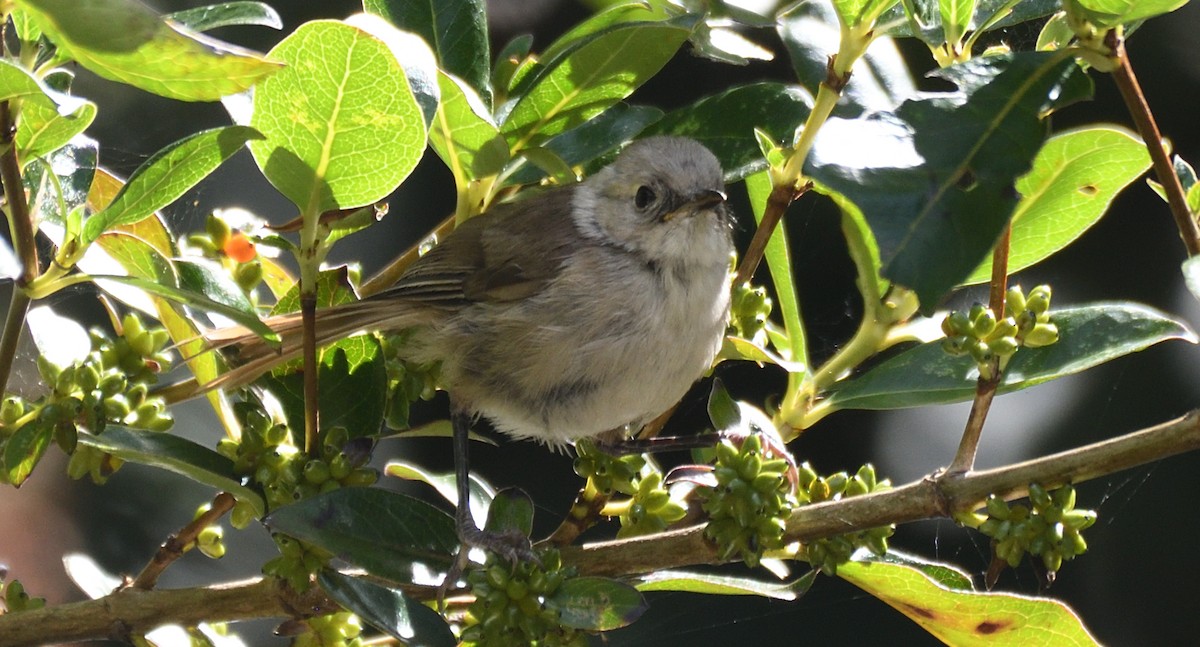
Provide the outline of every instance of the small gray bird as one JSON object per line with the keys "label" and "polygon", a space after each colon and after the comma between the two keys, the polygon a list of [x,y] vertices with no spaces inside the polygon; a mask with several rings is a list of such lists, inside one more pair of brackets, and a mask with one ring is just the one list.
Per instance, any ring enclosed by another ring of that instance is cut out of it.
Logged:
{"label": "small gray bird", "polygon": [[[327,343],[363,330],[414,329],[407,352],[414,361],[442,361],[441,379],[451,397],[459,496],[456,516],[462,541],[516,557],[528,556],[528,540],[486,535],[473,523],[467,504],[466,432],[475,416],[482,416],[508,435],[559,445],[631,425],[636,428],[671,407],[712,364],[727,326],[732,239],[721,168],[713,153],[693,140],[676,137],[651,137],[628,146],[613,163],[582,183],[553,189],[527,200],[498,206],[464,223],[412,266],[393,287],[367,299],[317,312],[317,342]],[[298,313],[267,320],[283,339],[282,352],[269,348],[246,330],[217,331],[209,339],[214,347],[238,346],[243,364],[209,387],[243,385],[265,370],[300,353],[301,324]]]}

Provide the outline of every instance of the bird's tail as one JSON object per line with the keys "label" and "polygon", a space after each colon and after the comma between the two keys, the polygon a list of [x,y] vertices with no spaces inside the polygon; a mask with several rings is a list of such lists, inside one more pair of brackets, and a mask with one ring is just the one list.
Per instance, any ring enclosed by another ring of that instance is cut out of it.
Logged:
{"label": "bird's tail", "polygon": [[[242,326],[232,326],[209,331],[203,336],[206,342],[204,352],[227,350],[232,367],[214,380],[198,386],[194,395],[220,388],[236,388],[247,385],[274,367],[301,356],[303,352],[303,320],[300,312],[269,317],[263,320],[281,339],[278,345],[269,343],[256,333]],[[381,330],[397,330],[431,321],[432,310],[391,299],[360,301],[318,310],[316,318],[316,347],[319,348],[362,331]]]}

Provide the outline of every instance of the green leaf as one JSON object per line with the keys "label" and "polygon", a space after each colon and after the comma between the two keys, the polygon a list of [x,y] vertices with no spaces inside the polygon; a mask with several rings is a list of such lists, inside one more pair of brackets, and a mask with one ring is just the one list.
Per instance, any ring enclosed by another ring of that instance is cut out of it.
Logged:
{"label": "green leaf", "polygon": [[460,545],[453,520],[449,515],[420,500],[401,494],[380,489],[355,487],[338,489],[280,508],[269,515],[264,521],[268,528],[313,544],[377,576],[404,583],[413,581],[412,565],[419,563],[440,568],[446,568]]}
{"label": "green leaf", "polygon": [[438,77],[441,99],[430,133],[430,144],[454,175],[457,187],[465,187],[470,180],[494,176],[500,172],[509,159],[508,147],[493,120],[489,111],[474,90],[458,78],[439,72]]}
{"label": "green leaf", "polygon": [[772,135],[775,141],[789,141],[795,131],[807,119],[813,100],[802,87],[773,82],[761,82],[733,88],[719,94],[704,98],[694,104],[668,113],[648,130],[646,135],[667,134],[690,137],[706,145],[722,164],[727,182],[734,182],[767,167],[753,130],[758,128]]}
{"label": "green leaf", "polygon": [[[784,322],[784,331],[787,337],[787,345],[784,349],[787,361],[796,362],[801,370],[806,371],[809,363],[805,330],[803,324],[797,289],[794,280],[790,251],[787,244],[786,221],[781,218],[764,251],[764,257],[772,277],[775,299]],[[761,222],[772,187],[768,172],[764,171],[746,177],[746,187],[756,223]]]}
{"label": "green leaf", "polygon": [[1073,0],[1076,5],[1082,9],[1087,20],[1100,28],[1110,28],[1120,25],[1144,20],[1171,12],[1185,5],[1188,0]]}
{"label": "green leaf", "polygon": [[[30,194],[30,208],[41,231],[59,246],[63,243],[63,231],[67,213],[87,203],[89,191],[97,171],[98,143],[85,135],[78,135],[68,144],[52,152],[44,159],[33,160],[25,167],[24,178]],[[54,174],[58,181],[56,186],[47,170]]]}
{"label": "green leaf", "polygon": [[[589,121],[550,139],[540,146],[524,151],[541,150],[551,153],[569,167],[583,166],[593,162],[610,152],[623,143],[632,140],[649,126],[661,119],[664,113],[655,107],[636,106],[620,102]],[[505,179],[506,184],[522,185],[536,182],[548,174],[534,164],[525,164]]]}
{"label": "green leaf", "polygon": [[[457,505],[458,500],[456,476],[454,472],[440,473],[427,470],[420,466],[404,461],[389,461],[384,471],[389,476],[426,483],[432,487],[444,498],[453,505]],[[470,506],[473,519],[487,519],[488,509],[496,494],[495,490],[486,482],[470,473],[469,477],[470,491]],[[451,435],[449,429],[447,435]]]}
{"label": "green leaf", "polygon": [[209,260],[195,258],[189,260],[177,259],[175,263],[180,279],[179,286],[184,290],[203,295],[211,300],[242,312],[247,316],[256,317],[257,311],[246,295],[219,264]]}
{"label": "green leaf", "polygon": [[532,528],[534,511],[532,499],[522,490],[515,488],[507,488],[497,492],[489,507],[484,529],[490,532],[503,534],[509,531],[515,531],[527,537],[532,533]]}
{"label": "green leaf", "polygon": [[262,2],[246,1],[232,1],[187,9],[166,14],[165,18],[175,22],[193,31],[202,32],[226,26],[248,25],[269,27],[278,30],[283,29],[283,23],[278,13],[270,6]]}
{"label": "green leaf", "polygon": [[53,437],[54,427],[34,421],[24,425],[6,439],[3,450],[4,481],[19,488],[29,476],[48,448]]}
{"label": "green leaf", "polygon": [[[838,51],[841,35],[840,25],[832,6],[825,2],[805,2],[796,4],[778,17],[777,31],[787,50],[794,70],[800,83],[811,95],[815,95],[828,74],[828,58],[831,52]],[[905,98],[916,94],[916,89],[910,71],[894,41],[886,36],[873,41],[863,57],[854,67],[853,80],[843,90],[834,114],[845,117],[852,117],[867,113],[893,109]]]}
{"label": "green leaf", "polygon": [[425,147],[426,133],[423,117],[402,67],[386,43],[360,29],[335,21],[314,21],[303,24],[273,49],[269,55],[288,66],[256,86],[252,123],[267,139],[250,143],[252,154],[269,181],[300,208],[302,214],[313,215],[336,209],[347,209],[374,203],[388,195],[413,170]]}
{"label": "green leaf", "polygon": [[439,71],[437,57],[426,41],[416,34],[398,29],[381,17],[370,13],[354,14],[346,19],[345,23],[368,33],[387,45],[396,59],[402,66],[411,91],[421,110],[426,130],[430,125],[436,112],[440,98],[437,78]]}
{"label": "green leaf", "polygon": [[1193,296],[1200,300],[1200,256],[1194,256],[1189,258],[1182,263],[1181,269],[1183,273],[1186,286]]}
{"label": "green leaf", "polygon": [[[1047,140],[1035,159],[1031,171],[1017,181],[1016,188],[1021,197],[1013,213],[1008,272],[1012,274],[1043,260],[1066,246],[1099,220],[1119,192],[1143,174],[1150,165],[1150,159],[1143,142],[1132,133],[1116,127],[1094,127],[1061,133]],[[991,255],[962,283],[971,284],[991,280]]]}
{"label": "green leaf", "polygon": [[[319,350],[319,376],[318,407],[321,413],[321,428],[344,427],[351,438],[378,436],[381,429],[386,407],[386,362],[375,335],[356,335]],[[263,378],[264,383],[279,400],[291,425],[304,425],[304,376],[302,372],[279,374],[273,373]]]}
{"label": "green leaf", "polygon": [[566,580],[545,602],[545,607],[559,611],[559,622],[564,626],[593,631],[608,631],[629,625],[642,615],[648,606],[641,593],[630,585],[607,578],[597,577],[577,577]]}
{"label": "green leaf", "polygon": [[862,210],[879,245],[884,277],[916,291],[924,312],[931,313],[944,293],[970,275],[990,250],[1007,223],[1018,199],[1012,183],[1028,170],[1046,132],[1040,115],[1082,94],[1078,83],[1087,83],[1072,58],[1059,53],[1024,53],[978,59],[939,71],[940,76],[957,84],[957,92],[932,94],[904,102],[894,114],[881,113],[862,120],[830,119],[821,130],[804,172],[848,198]]}
{"label": "green leaf", "polygon": [[[947,41],[941,14],[936,0],[912,3],[911,21],[906,15],[905,2],[894,6],[883,14],[878,21],[880,32],[895,37],[918,37],[924,42],[933,46],[939,46]],[[1040,19],[1060,11],[1062,4],[1060,0],[1021,0],[1014,5],[1011,0],[976,0],[972,19],[970,25],[972,29],[990,31]]]}
{"label": "green leaf", "polygon": [[728,392],[719,378],[715,378],[711,387],[707,405],[707,411],[714,428],[720,430],[726,430],[738,426],[741,421],[741,412],[737,403]]}
{"label": "green leaf", "polygon": [[82,101],[74,111],[66,115],[48,98],[32,95],[23,101],[17,130],[16,143],[18,150],[18,159],[26,166],[36,158],[49,155],[67,144],[74,138],[84,132],[93,121],[97,112],[97,106],[89,101]]}
{"label": "green leaf", "polygon": [[[998,393],[1011,392],[1076,373],[1167,340],[1176,339],[1197,343],[1196,335],[1186,324],[1149,307],[1131,303],[1099,303],[1090,305],[1051,311],[1051,321],[1059,328],[1059,342],[1040,348],[1022,348],[1014,356],[1003,373]],[[845,381],[830,393],[829,403],[839,409],[893,409],[970,400],[974,395],[978,374],[975,362],[968,356],[951,356],[942,349],[939,340],[914,347],[882,363],[861,376]]]}
{"label": "green leaf", "polygon": [[600,31],[622,23],[660,21],[670,17],[670,14],[663,5],[649,2],[631,2],[611,6],[597,12],[568,30],[546,47],[539,57],[544,65],[549,64],[587,37]]}
{"label": "green leaf", "polygon": [[245,327],[269,342],[277,343],[279,339],[277,334],[268,326],[255,316],[240,309],[212,299],[200,294],[132,276],[92,274],[90,278],[103,288],[106,281],[135,287],[154,296],[162,297],[171,301],[223,315]]}
{"label": "green leaf", "polygon": [[734,577],[711,573],[664,570],[642,576],[636,587],[639,591],[678,591],[694,593],[721,595],[752,595],[787,601],[795,600],[806,593],[816,579],[817,571],[811,570],[793,582],[780,583],[763,581],[750,578]]}
{"label": "green leaf", "polygon": [[1010,593],[963,590],[947,588],[921,570],[908,565],[873,561],[851,561],[838,567],[837,575],[852,583],[901,612],[946,644],[967,646],[976,645],[1011,645],[1015,647],[1035,644],[1074,645],[1098,645],[1074,611],[1059,601]]}
{"label": "green leaf", "polygon": [[240,501],[244,501],[252,505],[257,515],[262,515],[265,509],[264,501],[256,492],[242,484],[241,478],[234,470],[233,461],[208,448],[186,439],[172,434],[133,429],[109,424],[102,433],[96,435],[84,433],[79,434],[79,443],[113,455],[123,460],[167,470],[186,477],[192,480],[232,494]]}
{"label": "green leaf", "polygon": [[971,23],[976,0],[939,0],[939,5],[943,28],[946,32],[945,43],[958,43],[966,33]]}
{"label": "green leaf", "polygon": [[398,28],[412,32],[422,37],[436,53],[440,69],[465,81],[484,101],[485,105],[491,104],[491,92],[489,63],[491,59],[489,48],[485,1],[481,0],[462,0],[454,2],[439,2],[435,0],[363,0],[364,10],[387,19]]}
{"label": "green leaf", "polygon": [[325,568],[318,575],[318,581],[323,590],[348,610],[353,612],[374,627],[390,635],[405,644],[433,647],[453,647],[457,642],[445,620],[441,615],[431,608],[406,596],[401,590],[386,587],[361,577],[353,577]]}
{"label": "green leaf", "polygon": [[535,146],[555,135],[580,125],[626,97],[663,67],[688,37],[698,20],[698,16],[686,15],[671,20],[656,22],[621,23],[585,37],[552,62],[534,79],[526,92],[519,97],[501,125],[501,131],[514,153],[528,146]]}
{"label": "green leaf", "polygon": [[115,226],[138,221],[173,202],[194,186],[240,149],[248,141],[263,138],[254,128],[234,125],[200,132],[189,136],[162,149],[140,166],[109,205],[86,221],[82,237],[85,243],[93,241],[103,232]]}
{"label": "green leaf", "polygon": [[201,35],[179,30],[136,0],[16,0],[18,4],[63,53],[102,77],[121,82],[170,98],[188,101],[213,101],[223,96],[244,91],[279,68],[277,63],[265,60],[257,54]]}
{"label": "green leaf", "polygon": [[104,234],[95,242],[130,275],[170,286],[178,286],[179,282],[174,264],[169,258],[140,238],[122,231],[112,231]]}
{"label": "green leaf", "polygon": [[948,563],[929,560],[919,555],[889,548],[886,554],[881,556],[865,553],[855,556],[856,561],[863,562],[895,564],[905,566],[919,571],[941,586],[948,589],[970,591],[975,588],[971,576],[956,566]]}
{"label": "green leaf", "polygon": [[896,4],[899,0],[833,0],[833,5],[842,23],[847,26],[854,27],[873,21],[886,10]]}

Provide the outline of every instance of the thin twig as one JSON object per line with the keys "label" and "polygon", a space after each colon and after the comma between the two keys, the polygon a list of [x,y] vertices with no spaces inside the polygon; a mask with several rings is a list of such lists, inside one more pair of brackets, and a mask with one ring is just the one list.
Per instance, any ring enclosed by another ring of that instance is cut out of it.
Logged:
{"label": "thin twig", "polygon": [[303,335],[303,354],[304,428],[304,451],[311,456],[316,456],[319,452],[317,439],[319,431],[318,377],[319,369],[317,357],[316,324],[316,304],[317,294],[315,286],[311,292],[303,292],[300,298]]}
{"label": "thin twig", "polygon": [[[970,471],[973,467],[985,422],[1000,381],[999,359],[991,361],[991,375],[986,377],[981,375],[977,383],[975,395],[964,431],[954,458],[948,469],[949,473],[961,473]],[[1003,318],[1007,288],[1008,264],[1011,236],[1011,225],[1006,225],[1002,234],[993,251],[989,306],[997,318]]]}
{"label": "thin twig", "polygon": [[[0,180],[3,184],[5,204],[14,251],[21,265],[21,271],[14,286],[3,332],[0,338],[0,394],[5,391],[17,349],[26,314],[31,301],[22,289],[36,278],[40,269],[34,229],[22,178],[15,144],[16,126],[10,101],[0,101]],[[0,43],[0,53],[4,49]]]}
{"label": "thin twig", "polygon": [[813,186],[810,181],[798,189],[783,185],[774,187],[769,195],[763,216],[738,268],[734,284],[741,285],[751,279],[763,257],[767,245],[777,226],[790,204]]}
{"label": "thin twig", "polygon": [[1200,230],[1188,206],[1186,196],[1171,163],[1159,129],[1131,65],[1122,37],[1113,29],[1106,36],[1105,43],[1112,51],[1111,58],[1116,64],[1112,76],[1150,154],[1157,179],[1163,186],[1170,209],[1189,256],[1200,254]]}
{"label": "thin twig", "polygon": [[215,497],[210,508],[165,541],[148,564],[143,569],[130,585],[131,588],[146,590],[153,589],[164,570],[182,556],[187,549],[197,538],[200,533],[234,507],[236,500],[231,494],[223,492]]}

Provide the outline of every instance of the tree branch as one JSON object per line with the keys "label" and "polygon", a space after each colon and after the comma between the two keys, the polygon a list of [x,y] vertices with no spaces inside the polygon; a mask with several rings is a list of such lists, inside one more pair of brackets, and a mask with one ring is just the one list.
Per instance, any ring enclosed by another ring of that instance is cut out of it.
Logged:
{"label": "tree branch", "polygon": [[159,578],[168,566],[181,557],[185,551],[205,528],[215,523],[236,504],[236,499],[228,492],[221,492],[214,499],[209,509],[185,526],[176,534],[169,536],[152,559],[143,569],[129,586],[145,590],[153,589]]}
{"label": "tree branch", "polygon": [[[787,521],[786,540],[805,542],[872,527],[948,516],[957,510],[976,508],[990,493],[1010,500],[1026,495],[1028,484],[1036,482],[1048,487],[1084,481],[1200,448],[1200,409],[1177,419],[1105,441],[1005,467],[963,474],[941,473],[888,491],[801,507]],[[317,587],[301,595],[270,579],[200,588],[144,591],[129,588],[98,599],[0,616],[0,647],[13,647],[109,637],[119,638],[166,624],[192,625],[202,621],[216,622],[279,617],[306,617],[330,612],[335,606]],[[702,525],[642,537],[560,548],[564,563],[574,565],[584,575],[623,576],[670,568],[720,562],[715,548],[705,537]],[[410,591],[416,598],[422,598],[420,591]]]}

